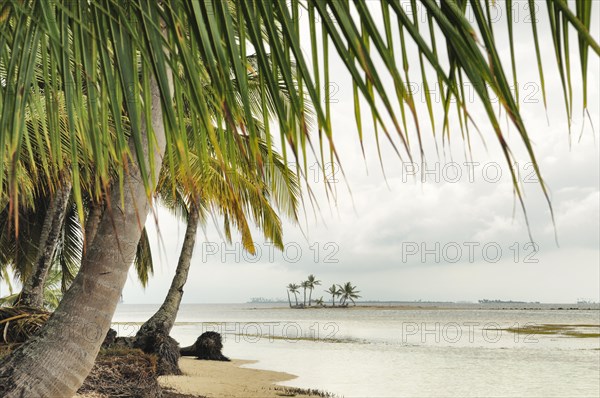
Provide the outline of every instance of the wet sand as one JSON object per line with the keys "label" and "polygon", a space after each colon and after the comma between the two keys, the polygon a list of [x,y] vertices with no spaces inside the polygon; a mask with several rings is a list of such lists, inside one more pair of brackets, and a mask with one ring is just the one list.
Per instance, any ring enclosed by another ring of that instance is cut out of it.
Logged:
{"label": "wet sand", "polygon": [[180,376],[159,376],[159,382],[163,387],[172,389],[179,393],[202,396],[210,398],[216,397],[231,398],[263,398],[289,396],[300,397],[313,397],[317,395],[296,394],[286,393],[286,387],[274,385],[276,383],[293,379],[297,376],[282,372],[253,369],[241,367],[246,364],[255,363],[255,361],[241,360],[234,360],[228,362],[197,360],[193,358],[184,357],[180,359],[180,367],[184,374]]}

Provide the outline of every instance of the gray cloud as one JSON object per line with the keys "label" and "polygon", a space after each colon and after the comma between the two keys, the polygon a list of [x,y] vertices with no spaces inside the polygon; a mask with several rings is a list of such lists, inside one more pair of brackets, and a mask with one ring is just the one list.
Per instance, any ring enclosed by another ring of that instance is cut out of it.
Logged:
{"label": "gray cloud", "polygon": [[[540,250],[529,258],[538,262],[527,262],[529,235],[520,206],[515,199],[507,167],[482,110],[476,103],[471,104],[471,114],[480,127],[487,149],[472,127],[473,160],[482,163],[476,169],[471,183],[466,174],[454,184],[441,171],[453,160],[460,166],[467,160],[457,118],[451,117],[451,143],[437,156],[424,101],[417,104],[429,167],[439,167],[441,178],[436,182],[431,174],[425,183],[415,182],[382,136],[382,153],[387,182],[382,177],[372,127],[364,114],[366,162],[362,157],[355,126],[351,84],[340,63],[332,59],[332,78],[339,89],[331,106],[336,143],[352,195],[348,194],[340,173],[336,174],[337,202],[328,204],[321,183],[312,185],[321,207],[316,216],[309,209],[303,228],[308,240],[297,226],[285,223],[285,240],[290,251],[287,259],[277,252],[272,262],[265,253],[257,262],[235,261],[231,253],[222,262],[220,253],[203,258],[202,241],[222,243],[214,226],[208,226],[204,237],[200,234],[184,302],[240,302],[254,296],[285,297],[285,285],[314,272],[327,285],[351,280],[360,287],[364,298],[388,300],[475,300],[483,297],[558,302],[573,301],[580,296],[600,300],[599,265],[600,261],[599,146],[587,119],[580,143],[583,119],[580,104],[575,104],[570,144],[561,86],[552,59],[544,65],[548,98],[548,112],[544,109],[529,24],[521,21],[514,34],[527,38],[517,40],[516,52],[523,113],[552,200],[560,246],[555,243],[552,219],[538,183],[527,183],[531,173],[528,156],[515,129],[510,126],[508,138],[518,163],[532,234]],[[183,239],[184,226],[161,210],[159,214],[164,250],[156,256],[157,272],[146,292],[140,288],[132,274],[124,293],[126,302],[160,302],[168,288]],[[600,125],[598,86],[600,66],[596,57],[591,57],[589,69],[589,113],[596,130]],[[478,243],[475,258],[471,262],[466,254],[457,262],[446,261],[454,244],[465,249],[470,242]],[[486,260],[480,248],[489,243],[497,244],[503,252],[497,262]],[[579,66],[572,65],[574,98],[579,98],[581,88]],[[497,183],[481,172],[487,164],[493,172],[498,164],[503,174]],[[422,244],[429,250],[438,243],[441,261],[431,254],[422,261]],[[506,36],[505,21],[501,18],[495,26],[497,38]],[[500,41],[501,55],[509,66],[508,41]],[[420,251],[403,259],[407,245],[415,243]],[[554,52],[550,40],[542,42],[542,51],[549,54]],[[436,114],[438,146],[442,145],[439,135],[442,115]],[[548,27],[542,22],[540,37],[546,37]],[[300,247],[302,255],[296,260],[292,251]],[[417,65],[411,72],[416,78],[420,73]],[[416,150],[416,136],[411,134],[412,144]],[[408,56],[417,58],[412,46]],[[509,124],[502,114],[503,127]],[[592,24],[598,26],[598,14]],[[316,248],[320,257],[315,261]],[[446,246],[446,258],[441,251]]]}

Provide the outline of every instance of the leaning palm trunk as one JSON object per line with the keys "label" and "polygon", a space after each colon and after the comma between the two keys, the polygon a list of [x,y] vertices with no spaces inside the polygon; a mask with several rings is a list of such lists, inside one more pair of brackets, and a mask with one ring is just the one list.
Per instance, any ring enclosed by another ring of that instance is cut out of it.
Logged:
{"label": "leaning palm trunk", "polygon": [[104,211],[104,207],[102,203],[91,203],[85,226],[85,243],[86,247],[92,245],[99,225]]}
{"label": "leaning palm trunk", "polygon": [[[146,352],[157,351],[158,349],[157,345],[168,337],[176,318],[182,298],[190,267],[196,239],[196,234],[199,221],[199,215],[197,207],[192,204],[188,215],[186,232],[176,271],[167,295],[163,303],[157,312],[147,321],[142,325],[135,338],[134,346],[141,348]],[[177,363],[172,364],[177,369]]]}
{"label": "leaning palm trunk", "polygon": [[67,210],[68,206],[71,189],[71,183],[67,182],[57,190],[46,213],[39,244],[38,253],[34,261],[34,267],[32,271],[25,280],[22,290],[17,300],[18,304],[38,308],[43,308],[44,304],[44,288],[48,272],[52,264]]}
{"label": "leaning palm trunk", "polygon": [[[38,335],[30,339],[0,364],[0,396],[7,398],[28,397],[70,397],[76,392],[91,369],[101,345],[108,330],[130,267],[134,259],[143,226],[150,209],[150,204],[138,164],[131,160],[124,178],[125,205],[121,206],[121,193],[118,184],[114,183],[110,196],[113,210],[104,212],[96,232],[93,244],[88,249],[79,272],[57,309]],[[153,76],[150,83],[152,115],[151,122],[155,140],[154,153],[149,153],[147,127],[143,127],[142,136],[145,142],[145,157],[148,167],[152,161],[155,170],[159,170],[166,143],[160,92]]]}

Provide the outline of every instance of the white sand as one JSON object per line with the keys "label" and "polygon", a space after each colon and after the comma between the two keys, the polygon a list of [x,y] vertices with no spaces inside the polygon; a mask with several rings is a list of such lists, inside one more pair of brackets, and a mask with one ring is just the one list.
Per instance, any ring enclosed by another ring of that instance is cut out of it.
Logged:
{"label": "white sand", "polygon": [[284,393],[284,387],[276,386],[275,383],[290,380],[297,377],[288,373],[244,368],[239,366],[252,363],[256,361],[234,360],[228,362],[197,360],[193,358],[182,357],[179,364],[184,375],[178,376],[160,376],[159,383],[164,387],[171,388],[183,394],[199,395],[213,398],[262,398],[288,396],[303,397],[309,397],[305,395],[289,395]]}

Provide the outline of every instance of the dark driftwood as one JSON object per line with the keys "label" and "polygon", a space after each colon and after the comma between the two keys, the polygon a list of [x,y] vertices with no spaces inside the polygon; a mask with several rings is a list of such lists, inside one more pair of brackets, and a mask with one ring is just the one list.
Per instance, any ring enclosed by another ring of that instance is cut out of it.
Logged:
{"label": "dark driftwood", "polygon": [[216,332],[206,332],[200,335],[194,344],[190,346],[181,348],[180,351],[181,356],[194,356],[198,359],[221,361],[229,361],[229,358],[225,357],[221,352],[222,348],[223,348],[221,335]]}

